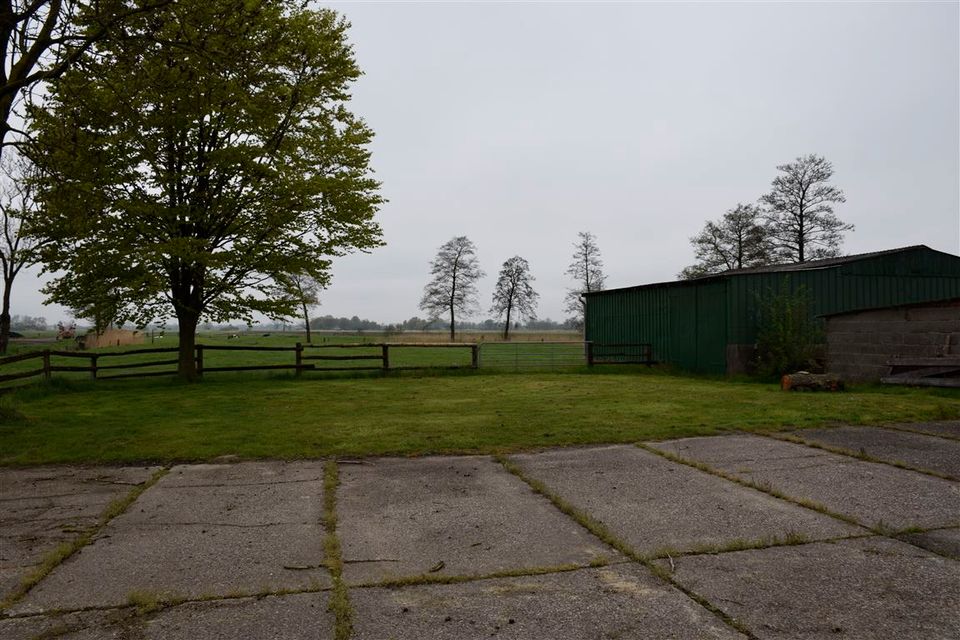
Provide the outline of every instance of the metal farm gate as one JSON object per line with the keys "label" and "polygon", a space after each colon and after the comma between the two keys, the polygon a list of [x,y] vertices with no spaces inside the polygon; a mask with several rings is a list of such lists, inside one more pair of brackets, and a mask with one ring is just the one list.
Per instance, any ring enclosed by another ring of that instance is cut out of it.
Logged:
{"label": "metal farm gate", "polygon": [[650,344],[602,344],[579,341],[548,342],[518,341],[516,342],[496,342],[484,343],[479,346],[478,366],[482,368],[515,370],[534,369],[556,369],[611,364],[654,364]]}

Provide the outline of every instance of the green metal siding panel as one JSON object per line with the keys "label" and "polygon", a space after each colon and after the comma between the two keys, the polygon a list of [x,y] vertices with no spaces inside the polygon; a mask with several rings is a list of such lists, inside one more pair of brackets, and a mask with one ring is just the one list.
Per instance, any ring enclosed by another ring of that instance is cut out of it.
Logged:
{"label": "green metal siding panel", "polygon": [[665,287],[615,292],[610,295],[592,296],[588,298],[585,333],[586,339],[599,343],[651,343],[654,359],[667,362],[671,357],[671,327],[668,291]]}
{"label": "green metal siding panel", "polygon": [[600,343],[651,343],[654,359],[691,370],[722,373],[725,369],[726,335],[726,282],[716,282],[710,286],[678,284],[614,292],[588,297],[585,339]]}
{"label": "green metal siding panel", "polygon": [[697,355],[694,370],[710,373],[726,373],[726,363],[727,327],[726,319],[727,289],[727,281],[717,281],[697,287],[697,308],[696,333]]}
{"label": "green metal siding panel", "polygon": [[697,363],[697,307],[696,286],[679,286],[669,289],[669,300],[671,331],[670,358],[669,362],[682,368],[695,370]]}

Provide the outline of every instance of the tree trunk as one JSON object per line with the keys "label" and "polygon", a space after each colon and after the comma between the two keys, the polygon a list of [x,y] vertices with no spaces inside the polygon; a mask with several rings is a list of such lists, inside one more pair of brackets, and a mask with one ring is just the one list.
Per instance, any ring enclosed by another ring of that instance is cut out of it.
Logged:
{"label": "tree trunk", "polygon": [[503,336],[505,341],[509,341],[509,333],[511,318],[511,309],[509,304],[506,311],[506,321],[504,329],[504,333]]}
{"label": "tree trunk", "polygon": [[804,372],[799,372],[782,376],[781,381],[781,389],[785,391],[791,390],[836,391],[841,391],[845,388],[843,380],[836,376],[827,374],[815,374]]}
{"label": "tree trunk", "polygon": [[195,358],[196,332],[200,314],[180,309],[177,314],[179,328],[178,376],[185,381],[196,381],[198,377]]}
{"label": "tree trunk", "polygon": [[450,324],[449,328],[450,334],[450,340],[452,343],[455,339],[455,314],[453,306],[451,306],[450,311]]}
{"label": "tree trunk", "polygon": [[801,210],[798,237],[798,263],[805,263],[805,231],[803,221],[803,213]]}
{"label": "tree trunk", "polygon": [[302,305],[305,322],[306,336],[306,341],[309,345],[311,342],[311,331],[307,305],[304,302]]}
{"label": "tree trunk", "polygon": [[0,309],[0,356],[7,353],[10,334],[10,326],[11,322],[10,309],[10,301],[12,286],[12,280],[4,278],[4,286],[2,300],[2,309]]}

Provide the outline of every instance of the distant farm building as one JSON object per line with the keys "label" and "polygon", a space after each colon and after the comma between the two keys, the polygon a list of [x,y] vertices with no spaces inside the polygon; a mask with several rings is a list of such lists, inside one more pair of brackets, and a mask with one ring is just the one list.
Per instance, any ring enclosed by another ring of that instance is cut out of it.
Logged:
{"label": "distant farm building", "polygon": [[809,262],[734,270],[686,281],[668,282],[586,293],[585,338],[596,343],[650,343],[655,360],[693,371],[712,373],[737,373],[746,371],[754,355],[763,300],[782,291],[797,292],[802,286],[810,296],[810,315],[819,317],[869,309],[945,301],[960,297],[960,257],[919,245],[898,249]]}

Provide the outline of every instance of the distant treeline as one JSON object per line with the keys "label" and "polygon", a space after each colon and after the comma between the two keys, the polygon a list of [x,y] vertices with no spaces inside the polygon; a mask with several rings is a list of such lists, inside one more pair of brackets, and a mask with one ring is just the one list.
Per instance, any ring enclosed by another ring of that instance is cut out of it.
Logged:
{"label": "distant treeline", "polygon": [[41,316],[33,317],[25,315],[12,315],[10,323],[10,328],[15,331],[43,331],[49,328],[46,318]]}
{"label": "distant treeline", "polygon": [[[355,316],[349,318],[326,315],[321,317],[311,319],[311,328],[315,330],[340,331],[371,331],[392,332],[442,330],[447,329],[443,320],[430,320],[415,316],[399,323],[385,324]],[[512,328],[541,331],[573,331],[578,329],[576,320],[571,318],[559,323],[548,318],[524,323],[515,323]],[[34,317],[23,315],[13,315],[11,319],[11,328],[15,331],[44,331],[52,328],[44,317]],[[478,322],[457,322],[457,330],[465,330],[502,331],[502,323],[493,319],[486,319]],[[257,325],[257,329],[284,330],[302,329],[303,323],[264,322]],[[248,328],[242,325],[230,324],[217,325],[207,322],[200,326],[201,330],[208,331],[216,330],[243,331]],[[154,329],[160,331],[161,327]]]}
{"label": "distant treeline", "polygon": [[[311,319],[310,325],[313,330],[368,331],[402,332],[409,331],[443,330],[446,326],[442,320],[431,320],[414,316],[399,323],[384,324],[354,316],[350,318],[328,315]],[[575,319],[569,319],[563,322],[556,322],[549,319],[531,321],[523,324],[517,323],[514,328],[543,331],[556,330],[575,330],[577,327]],[[487,319],[479,322],[457,322],[457,328],[464,330],[482,330],[489,331],[502,330],[502,323],[492,319]]]}

